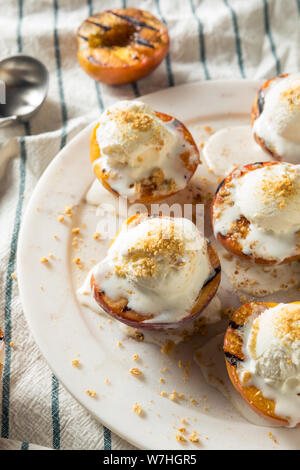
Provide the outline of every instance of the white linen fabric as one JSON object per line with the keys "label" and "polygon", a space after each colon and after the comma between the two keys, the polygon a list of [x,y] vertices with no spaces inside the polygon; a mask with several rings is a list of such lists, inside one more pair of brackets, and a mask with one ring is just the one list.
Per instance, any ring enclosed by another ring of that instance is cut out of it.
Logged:
{"label": "white linen fabric", "polygon": [[[46,65],[50,73],[50,84],[48,97],[40,112],[27,124],[16,124],[0,131],[0,323],[6,338],[6,357],[0,391],[0,449],[34,449],[42,447],[57,449],[132,449],[132,446],[96,421],[64,388],[52,374],[33,339],[23,313],[17,283],[11,276],[15,271],[18,235],[24,212],[38,179],[58,152],[79,131],[98,116],[103,109],[119,99],[128,99],[164,88],[198,80],[271,77],[280,73],[300,71],[300,0],[123,0],[9,0],[0,0],[0,59],[19,53],[33,55]],[[127,6],[148,10],[165,22],[169,30],[171,42],[169,55],[152,74],[135,84],[113,87],[96,83],[85,74],[78,64],[76,56],[76,30],[83,20],[91,14],[110,8],[119,8]]]}

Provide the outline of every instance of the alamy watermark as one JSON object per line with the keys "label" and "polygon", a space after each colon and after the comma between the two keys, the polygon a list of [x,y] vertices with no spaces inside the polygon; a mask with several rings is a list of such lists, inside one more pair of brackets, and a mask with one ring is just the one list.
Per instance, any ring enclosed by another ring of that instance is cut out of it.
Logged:
{"label": "alamy watermark", "polygon": [[[152,217],[163,216],[177,219],[177,225],[184,233],[188,226],[179,220],[182,219],[187,219],[194,223],[194,230],[198,230],[204,237],[204,204],[181,204],[177,203],[169,204],[164,202],[147,205],[139,203],[128,204],[127,198],[120,197],[113,203],[103,203],[98,206],[96,212],[96,216],[98,217],[97,230],[101,235],[101,239],[105,239],[109,240],[115,237],[116,233],[121,229],[126,231],[127,227],[123,225],[124,221],[136,214],[147,214]],[[193,226],[189,225],[188,231],[190,237],[190,231]],[[167,232],[162,235],[167,238],[169,237]]]}

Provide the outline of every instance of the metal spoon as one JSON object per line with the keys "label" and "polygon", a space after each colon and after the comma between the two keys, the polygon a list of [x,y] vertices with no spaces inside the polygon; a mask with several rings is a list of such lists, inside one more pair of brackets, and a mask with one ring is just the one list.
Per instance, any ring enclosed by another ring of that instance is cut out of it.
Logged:
{"label": "metal spoon", "polygon": [[0,61],[0,84],[5,92],[5,104],[0,104],[0,127],[5,126],[17,121],[28,121],[39,109],[43,103],[46,97],[48,89],[49,75],[45,66],[39,61],[32,57],[24,55],[17,55]]}

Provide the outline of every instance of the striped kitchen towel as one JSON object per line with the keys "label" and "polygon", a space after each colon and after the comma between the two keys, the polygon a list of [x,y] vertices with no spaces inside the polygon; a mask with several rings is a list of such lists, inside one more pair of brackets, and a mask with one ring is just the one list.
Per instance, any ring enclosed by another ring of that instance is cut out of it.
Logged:
{"label": "striped kitchen towel", "polygon": [[[50,86],[48,98],[38,115],[25,125],[18,124],[0,131],[0,254],[0,323],[6,336],[6,356],[0,388],[0,449],[15,448],[24,450],[38,446],[59,449],[132,449],[130,445],[97,422],[69,394],[51,373],[32,337],[22,311],[17,282],[12,275],[16,268],[16,251],[21,221],[27,204],[39,177],[56,154],[83,127],[96,118],[104,108],[119,99],[136,97],[159,89],[199,80],[270,77],[278,73],[299,71],[300,67],[299,55],[300,47],[299,34],[300,0],[130,0],[45,0],[37,2],[29,0],[0,0],[0,59],[16,53],[30,54],[44,62],[50,73]],[[155,72],[136,83],[119,87],[111,87],[93,82],[79,67],[76,57],[76,29],[87,16],[105,9],[126,6],[138,7],[151,11],[167,25],[171,40],[170,52]]]}

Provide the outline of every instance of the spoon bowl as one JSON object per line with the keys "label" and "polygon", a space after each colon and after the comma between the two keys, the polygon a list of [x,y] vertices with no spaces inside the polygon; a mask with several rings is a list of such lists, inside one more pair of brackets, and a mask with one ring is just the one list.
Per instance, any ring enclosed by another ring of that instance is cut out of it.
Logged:
{"label": "spoon bowl", "polygon": [[26,122],[39,110],[46,97],[48,89],[49,75],[45,66],[39,61],[31,56],[21,55],[16,55],[0,61],[0,82],[4,83],[5,97],[5,103],[0,105],[0,127],[10,124],[16,121]]}

